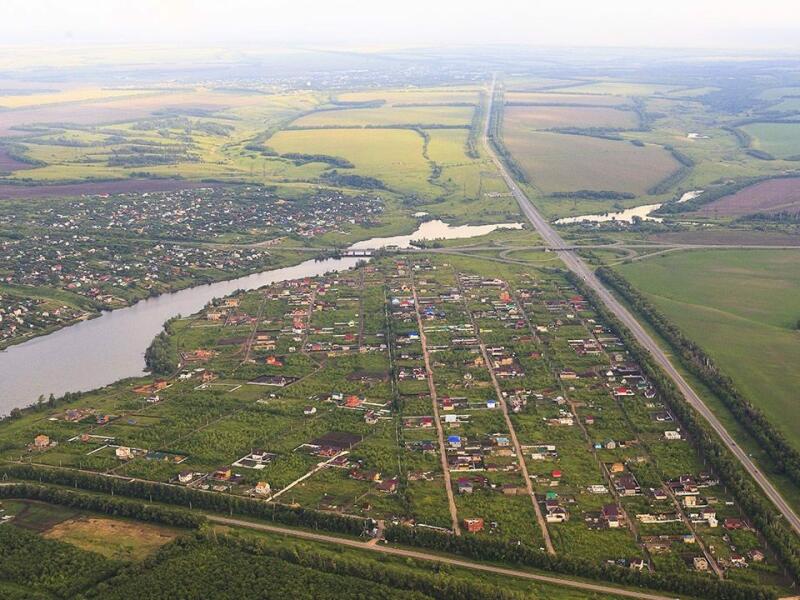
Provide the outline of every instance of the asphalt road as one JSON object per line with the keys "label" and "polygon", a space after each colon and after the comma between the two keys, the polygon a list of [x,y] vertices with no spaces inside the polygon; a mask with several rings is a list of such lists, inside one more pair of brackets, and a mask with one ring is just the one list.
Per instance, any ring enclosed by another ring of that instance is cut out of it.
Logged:
{"label": "asphalt road", "polygon": [[571,249],[563,249],[570,247],[550,224],[537,210],[511,176],[505,164],[497,155],[488,140],[488,132],[491,116],[495,85],[493,81],[488,103],[482,138],[486,150],[514,196],[522,212],[549,246],[555,250],[568,268],[583,279],[587,285],[593,289],[611,312],[631,331],[639,343],[648,350],[656,361],[673,380],[688,402],[706,419],[728,448],[733,453],[794,530],[800,535],[800,518],[783,498],[769,480],[756,466],[744,450],[740,448],[718,419],[670,362],[667,356],[655,341],[631,314],[605,287],[594,274],[591,268]]}
{"label": "asphalt road", "polygon": [[400,548],[379,543],[375,544],[327,535],[213,515],[205,515],[210,521],[224,525],[230,525],[292,536],[319,542],[330,543],[370,551],[420,560],[437,562],[454,566],[562,586],[598,593],[648,600],[673,600],[675,596],[666,596],[563,578],[539,574],[460,559],[447,556]]}

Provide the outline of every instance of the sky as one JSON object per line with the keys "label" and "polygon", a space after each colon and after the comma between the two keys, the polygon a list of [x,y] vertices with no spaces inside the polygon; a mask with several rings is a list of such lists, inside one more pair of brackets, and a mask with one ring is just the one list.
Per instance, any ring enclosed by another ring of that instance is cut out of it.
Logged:
{"label": "sky", "polygon": [[226,44],[258,44],[266,47],[287,46],[438,46],[496,44],[526,44],[536,46],[611,46],[616,47],[767,48],[800,49],[800,2],[793,0],[419,0],[0,0],[0,44],[46,46],[105,43]]}

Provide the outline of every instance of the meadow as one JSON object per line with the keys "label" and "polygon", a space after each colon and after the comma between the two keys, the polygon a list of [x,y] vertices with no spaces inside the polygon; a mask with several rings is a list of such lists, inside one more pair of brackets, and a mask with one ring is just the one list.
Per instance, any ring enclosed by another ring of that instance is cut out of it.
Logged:
{"label": "meadow", "polygon": [[778,158],[787,158],[800,156],[800,123],[764,123],[747,124],[741,128],[751,137],[754,148],[768,153]]}
{"label": "meadow", "polygon": [[704,250],[665,256],[620,267],[621,272],[692,339],[708,352],[723,371],[731,377],[747,398],[765,412],[790,440],[800,446],[800,437],[794,424],[800,419],[800,407],[797,403],[797,390],[800,385],[800,373],[788,366],[800,364],[800,341],[797,326],[800,315],[800,262],[796,251],[772,251]]}

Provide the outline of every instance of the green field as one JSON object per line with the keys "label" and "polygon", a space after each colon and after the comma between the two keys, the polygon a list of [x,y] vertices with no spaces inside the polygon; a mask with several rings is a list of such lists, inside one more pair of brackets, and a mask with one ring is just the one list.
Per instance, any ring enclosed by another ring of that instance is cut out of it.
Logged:
{"label": "green field", "polygon": [[800,123],[754,123],[741,127],[752,139],[752,146],[779,158],[787,158],[800,155]]}
{"label": "green field", "polygon": [[541,132],[527,132],[516,124],[515,118],[504,119],[504,141],[507,148],[528,174],[537,188],[546,194],[551,192],[582,190],[609,190],[634,193],[639,195],[675,170],[679,164],[663,149],[654,145],[638,147],[630,143],[585,136],[569,135]]}
{"label": "green field", "polygon": [[[301,130],[281,131],[268,140],[271,147],[281,153],[323,154],[345,158],[354,164],[356,168],[348,171],[358,175],[378,178],[385,182],[389,187],[423,193],[431,193],[431,187],[426,180],[430,173],[430,165],[422,155],[423,139],[417,132],[403,129],[332,129],[328,130]],[[320,171],[328,165],[317,163]],[[314,173],[309,165],[309,176]]]}
{"label": "green field", "polygon": [[764,411],[781,428],[788,438],[800,447],[800,435],[795,425],[800,417],[797,391],[800,387],[800,373],[790,365],[800,365],[800,333],[796,328],[800,313],[800,255],[795,251],[727,251],[719,250],[674,254],[621,267],[622,273],[647,296],[692,339],[699,343],[734,381],[748,399]]}

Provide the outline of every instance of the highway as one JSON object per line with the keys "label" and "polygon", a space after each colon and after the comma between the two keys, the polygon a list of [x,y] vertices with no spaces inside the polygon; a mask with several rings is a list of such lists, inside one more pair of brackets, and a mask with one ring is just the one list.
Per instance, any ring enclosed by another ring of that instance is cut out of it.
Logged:
{"label": "highway", "polygon": [[594,290],[609,310],[630,330],[641,345],[648,350],[656,361],[673,380],[687,401],[703,416],[780,512],[796,533],[800,534],[800,518],[783,498],[769,480],[756,466],[745,451],[737,444],[718,419],[672,364],[662,349],[634,317],[600,281],[589,266],[577,255],[543,216],[538,211],[510,174],[505,164],[496,153],[488,138],[496,84],[493,79],[482,134],[482,141],[486,151],[511,191],[524,215],[548,245],[556,251],[569,270],[582,278],[589,287]]}
{"label": "highway", "polygon": [[438,554],[400,548],[379,543],[372,543],[294,529],[208,514],[206,516],[210,521],[224,525],[242,527],[301,538],[318,542],[329,543],[369,551],[419,560],[439,562],[443,564],[555,585],[569,587],[585,591],[644,600],[673,600],[675,596],[668,596],[569,579],[565,577],[551,576],[489,564],[460,559]]}

